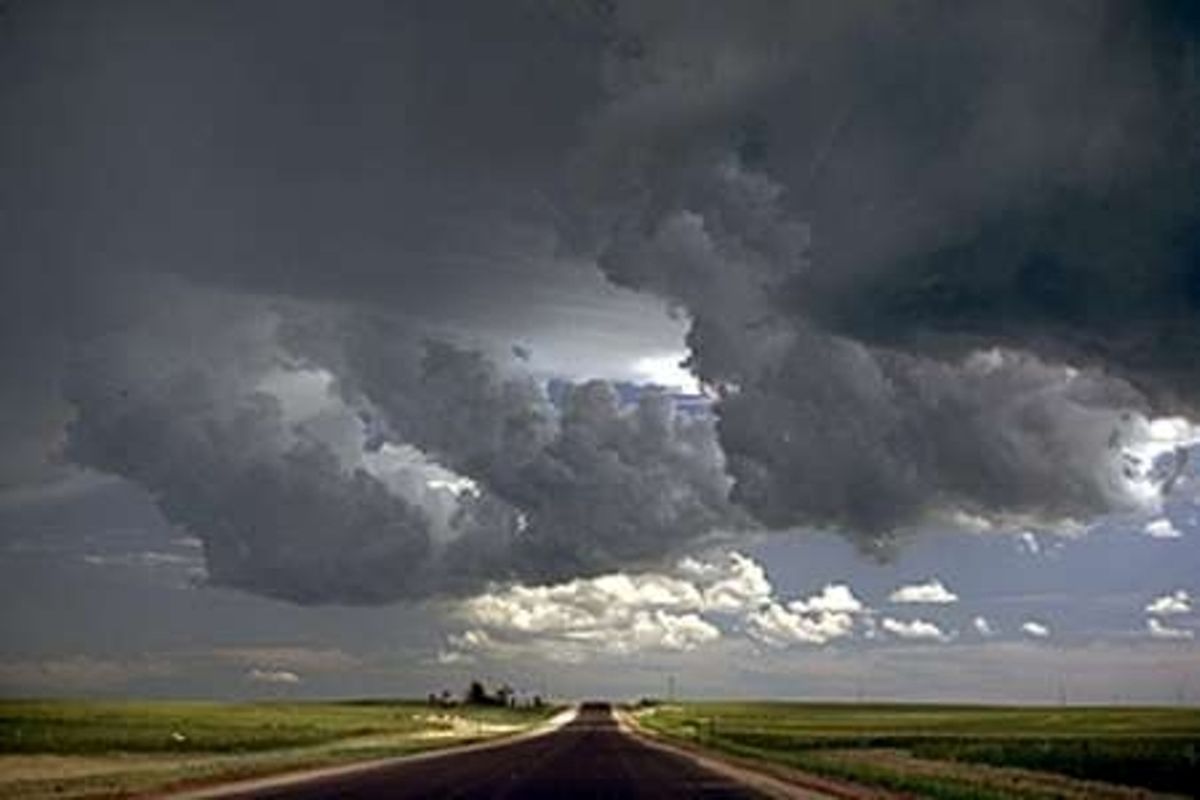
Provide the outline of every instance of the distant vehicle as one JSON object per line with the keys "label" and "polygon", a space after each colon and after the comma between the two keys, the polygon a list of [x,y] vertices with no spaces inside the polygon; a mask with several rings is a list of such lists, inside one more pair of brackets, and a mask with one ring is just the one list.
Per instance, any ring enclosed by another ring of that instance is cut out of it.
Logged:
{"label": "distant vehicle", "polygon": [[611,712],[611,704],[606,701],[585,701],[580,704],[580,712]]}

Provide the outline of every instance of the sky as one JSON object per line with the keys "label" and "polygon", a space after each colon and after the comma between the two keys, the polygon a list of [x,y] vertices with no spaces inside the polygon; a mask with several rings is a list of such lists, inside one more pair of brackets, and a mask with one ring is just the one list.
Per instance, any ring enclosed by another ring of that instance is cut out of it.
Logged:
{"label": "sky", "polygon": [[0,662],[0,694],[237,697],[421,695],[483,678],[554,696],[704,695],[1019,702],[1200,703],[1200,375],[1193,358],[1200,326],[1200,16],[1187,2],[941,3],[435,2],[10,1],[0,11]]}

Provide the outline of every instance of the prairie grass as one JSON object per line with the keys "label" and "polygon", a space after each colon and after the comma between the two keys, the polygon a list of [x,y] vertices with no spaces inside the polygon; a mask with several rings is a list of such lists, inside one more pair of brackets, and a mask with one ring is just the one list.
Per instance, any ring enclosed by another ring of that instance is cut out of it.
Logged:
{"label": "prairie grass", "polygon": [[0,796],[24,798],[122,796],[183,784],[221,780],[398,755],[484,739],[531,726],[560,709],[550,708],[522,710],[486,707],[431,708],[423,702],[391,701],[219,703],[201,702],[123,702],[56,700],[0,700]]}
{"label": "prairie grass", "polygon": [[1200,785],[1200,709],[1151,708],[958,706],[905,704],[757,703],[704,703],[664,706],[640,714],[641,724],[663,734],[746,757],[759,758],[827,775],[939,798],[1134,796],[1134,789],[1192,795]]}

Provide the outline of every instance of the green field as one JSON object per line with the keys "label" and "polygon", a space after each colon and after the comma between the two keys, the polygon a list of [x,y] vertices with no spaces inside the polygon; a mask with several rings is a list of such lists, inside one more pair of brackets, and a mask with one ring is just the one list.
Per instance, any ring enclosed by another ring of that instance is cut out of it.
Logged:
{"label": "green field", "polygon": [[556,709],[520,710],[486,707],[433,708],[422,702],[361,702],[259,703],[32,701],[0,701],[0,797],[62,797],[115,796],[170,785],[202,782],[407,753],[515,732],[549,717]]}
{"label": "green field", "polygon": [[821,774],[938,798],[1023,798],[1133,796],[1122,785],[1192,797],[1200,785],[1200,709],[1142,708],[1010,707],[874,704],[757,703],[692,703],[657,707],[637,713],[640,724],[649,730],[689,743]]}

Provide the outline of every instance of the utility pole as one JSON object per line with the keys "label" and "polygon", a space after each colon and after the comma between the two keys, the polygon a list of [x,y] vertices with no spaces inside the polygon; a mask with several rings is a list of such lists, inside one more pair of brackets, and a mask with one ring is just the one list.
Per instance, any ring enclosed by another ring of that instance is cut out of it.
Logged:
{"label": "utility pole", "polygon": [[669,674],[667,682],[667,696],[668,702],[673,703],[675,702],[676,692],[676,678],[674,674]]}

